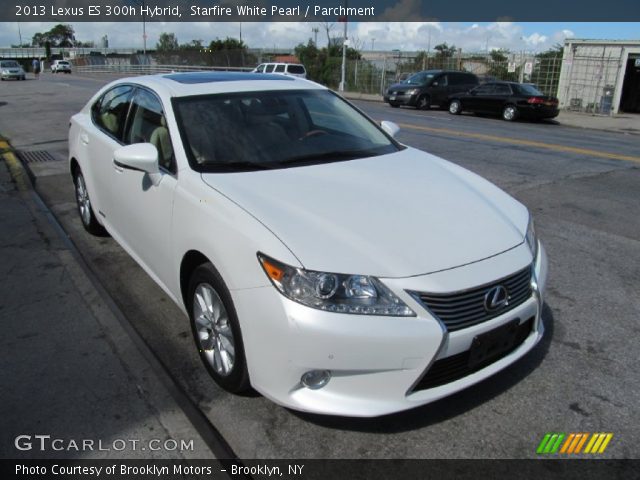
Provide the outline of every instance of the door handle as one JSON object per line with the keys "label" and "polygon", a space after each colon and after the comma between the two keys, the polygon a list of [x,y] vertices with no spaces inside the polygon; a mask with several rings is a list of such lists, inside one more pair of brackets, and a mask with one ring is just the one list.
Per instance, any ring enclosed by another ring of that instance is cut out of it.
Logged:
{"label": "door handle", "polygon": [[115,170],[119,173],[120,173],[124,172],[124,168],[118,165],[115,159],[113,159],[113,166]]}
{"label": "door handle", "polygon": [[83,145],[88,145],[89,143],[89,137],[87,133],[82,133],[80,136],[80,140]]}

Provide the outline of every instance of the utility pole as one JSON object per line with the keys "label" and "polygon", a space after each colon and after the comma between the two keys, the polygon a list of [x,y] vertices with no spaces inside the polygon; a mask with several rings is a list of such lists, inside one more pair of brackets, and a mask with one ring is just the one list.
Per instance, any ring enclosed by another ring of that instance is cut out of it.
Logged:
{"label": "utility pole", "polygon": [[145,0],[142,0],[142,9],[143,29],[143,53],[146,57],[146,43],[147,39],[146,30],[146,17],[145,13],[146,11],[145,4]]}
{"label": "utility pole", "polygon": [[242,44],[242,22],[239,22],[239,39]]}
{"label": "utility pole", "polygon": [[317,38],[319,30],[319,28],[318,27],[314,27],[313,26],[312,31],[314,35],[314,45],[317,49]]}
{"label": "utility pole", "polygon": [[371,49],[373,52],[374,48],[374,43],[376,39],[373,36],[371,39]]}
{"label": "utility pole", "polygon": [[17,22],[19,37],[19,47],[22,48],[22,38],[21,33],[20,22]]}
{"label": "utility pole", "polygon": [[341,81],[339,87],[339,91],[343,92],[345,90],[346,68],[346,54],[348,38],[347,36],[348,32],[347,33],[348,19],[346,13],[346,9],[348,4],[348,0],[344,0],[345,11],[344,20],[344,30],[342,52]]}

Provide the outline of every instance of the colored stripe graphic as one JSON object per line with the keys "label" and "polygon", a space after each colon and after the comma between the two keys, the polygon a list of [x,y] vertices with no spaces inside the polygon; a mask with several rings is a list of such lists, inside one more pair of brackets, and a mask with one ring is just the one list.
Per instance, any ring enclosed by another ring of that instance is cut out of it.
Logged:
{"label": "colored stripe graphic", "polygon": [[[553,454],[557,453],[570,455],[583,453],[588,454],[600,454],[605,451],[613,437],[613,433],[571,433],[567,434],[563,433],[550,432],[545,434],[536,451],[537,454]],[[586,447],[583,452],[583,447],[586,442]]]}
{"label": "colored stripe graphic", "polygon": [[607,447],[613,435],[612,433],[598,433],[593,435],[586,448],[584,453],[589,453],[594,454],[598,453],[603,453]]}
{"label": "colored stripe graphic", "polygon": [[563,433],[547,433],[542,440],[539,445],[537,449],[537,454],[553,454],[557,452],[562,442],[566,435]]}

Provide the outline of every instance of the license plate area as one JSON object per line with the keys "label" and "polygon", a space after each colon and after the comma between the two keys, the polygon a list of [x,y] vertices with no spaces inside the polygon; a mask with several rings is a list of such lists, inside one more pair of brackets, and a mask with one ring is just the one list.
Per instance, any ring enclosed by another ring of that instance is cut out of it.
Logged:
{"label": "license plate area", "polygon": [[389,97],[391,101],[397,100],[396,99],[396,95],[392,95]]}
{"label": "license plate area", "polygon": [[492,362],[493,360],[503,356],[507,352],[513,349],[520,336],[519,331],[520,320],[516,319],[492,330],[474,337],[469,352],[468,367],[474,370]]}

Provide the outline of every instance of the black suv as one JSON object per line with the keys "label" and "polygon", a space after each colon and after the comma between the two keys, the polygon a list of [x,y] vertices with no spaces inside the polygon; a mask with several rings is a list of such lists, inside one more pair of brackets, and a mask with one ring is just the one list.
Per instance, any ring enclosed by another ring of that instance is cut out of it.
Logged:
{"label": "black suv", "polygon": [[393,107],[398,107],[402,105],[413,106],[419,109],[428,109],[433,105],[437,105],[442,108],[448,108],[448,97],[455,93],[468,91],[479,84],[479,80],[477,76],[471,73],[459,71],[428,70],[416,73],[402,82],[390,86],[384,96],[384,101],[388,103]]}

